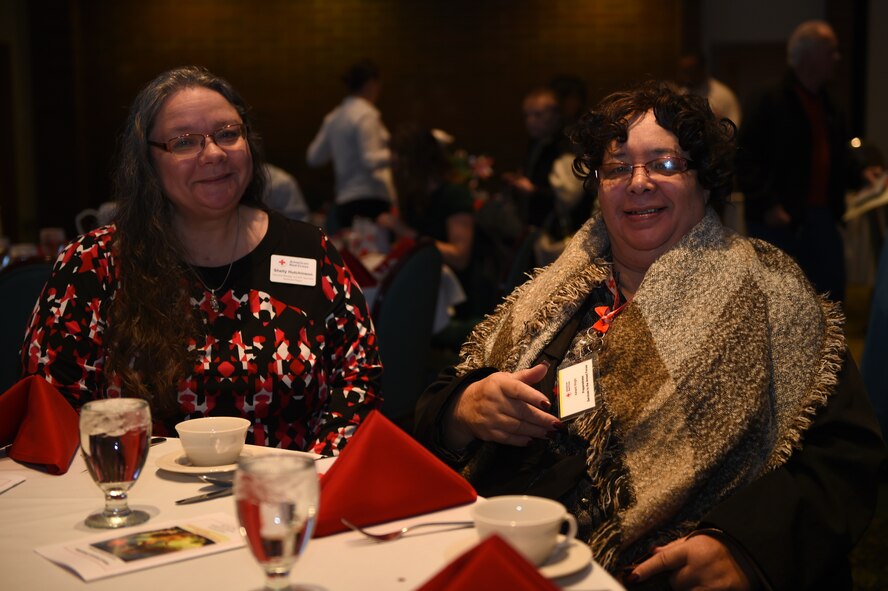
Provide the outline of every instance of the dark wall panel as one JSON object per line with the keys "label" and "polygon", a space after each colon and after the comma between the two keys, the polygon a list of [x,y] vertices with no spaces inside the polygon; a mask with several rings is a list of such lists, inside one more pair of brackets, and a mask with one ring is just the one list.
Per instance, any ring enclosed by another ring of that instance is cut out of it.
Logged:
{"label": "dark wall panel", "polygon": [[[380,64],[385,82],[380,107],[390,130],[410,120],[445,129],[470,151],[493,154],[498,172],[519,167],[525,144],[520,105],[524,91],[559,74],[574,74],[586,80],[592,100],[649,75],[668,76],[682,44],[683,25],[687,17],[681,0],[491,0],[479,1],[337,0],[155,0],[144,2],[109,0],[31,2],[36,96],[41,97],[38,107],[40,191],[41,201],[68,200],[60,204],[57,223],[66,223],[79,209],[99,203],[108,197],[108,176],[116,139],[132,96],[146,81],[165,69],[187,63],[201,64],[232,81],[254,108],[269,160],[294,173],[313,205],[331,196],[331,173],[309,169],[304,162],[304,153],[324,114],[342,99],[341,71],[351,62],[368,56]],[[60,128],[67,137],[78,132],[73,143],[80,155],[64,163],[54,136]]]}
{"label": "dark wall panel", "polygon": [[[9,133],[4,141],[0,143],[0,217],[0,236],[8,236],[13,242],[18,240],[18,230],[15,226],[18,219],[18,208],[16,200],[16,156],[13,144],[13,139]],[[0,128],[8,130],[13,129],[12,84],[11,52],[8,44],[0,43]]]}

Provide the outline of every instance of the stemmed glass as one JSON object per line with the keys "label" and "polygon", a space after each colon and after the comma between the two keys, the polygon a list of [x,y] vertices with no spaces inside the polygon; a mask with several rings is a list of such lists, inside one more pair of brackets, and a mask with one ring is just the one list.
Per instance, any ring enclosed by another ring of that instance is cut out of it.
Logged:
{"label": "stemmed glass", "polygon": [[80,417],[80,439],[82,454],[91,477],[105,494],[105,506],[103,511],[89,516],[85,521],[87,526],[97,528],[117,528],[139,524],[149,520],[147,512],[130,509],[127,502],[127,492],[140,475],[148,453],[151,430],[151,413],[147,402],[143,399],[129,398],[113,398],[88,402],[82,407]]}
{"label": "stemmed glass", "polygon": [[306,547],[314,530],[319,501],[318,477],[313,462],[310,458],[275,454],[243,457],[239,460],[234,482],[234,491],[241,533],[266,575],[265,590],[290,590],[289,578],[290,570]]}

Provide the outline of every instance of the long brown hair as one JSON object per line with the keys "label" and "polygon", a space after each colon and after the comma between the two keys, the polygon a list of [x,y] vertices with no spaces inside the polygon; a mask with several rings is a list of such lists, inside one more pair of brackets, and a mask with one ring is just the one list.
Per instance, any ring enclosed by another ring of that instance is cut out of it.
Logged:
{"label": "long brown hair", "polygon": [[449,181],[452,173],[449,159],[445,150],[435,137],[431,130],[413,125],[404,125],[397,132],[392,140],[392,149],[394,156],[393,176],[396,189],[401,216],[409,225],[415,228],[417,223],[424,219],[431,206],[431,187]]}
{"label": "long brown hair", "polygon": [[110,307],[105,337],[107,356],[105,371],[119,379],[122,395],[147,399],[155,415],[161,418],[173,415],[177,409],[176,390],[177,382],[192,372],[196,356],[187,354],[187,341],[200,335],[200,325],[189,300],[185,247],[172,226],[172,206],[162,192],[160,179],[149,155],[148,139],[160,109],[173,94],[185,88],[204,87],[219,93],[236,109],[247,130],[247,142],[252,155],[252,178],[241,199],[241,203],[263,208],[262,197],[266,181],[258,136],[253,129],[245,102],[228,82],[201,67],[185,66],[164,72],[143,88],[134,100],[120,142],[118,162],[115,174],[116,230],[113,246],[119,273],[119,285]]}

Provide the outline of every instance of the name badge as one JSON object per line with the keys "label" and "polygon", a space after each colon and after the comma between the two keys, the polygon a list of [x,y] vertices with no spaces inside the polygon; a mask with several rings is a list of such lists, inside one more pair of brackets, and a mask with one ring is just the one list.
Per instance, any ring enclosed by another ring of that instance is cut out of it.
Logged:
{"label": "name badge", "polygon": [[593,355],[588,359],[572,365],[558,369],[557,377],[559,406],[558,410],[559,418],[563,420],[575,417],[596,407],[597,356]]}
{"label": "name badge", "polygon": [[270,276],[269,278],[271,282],[307,286],[315,286],[317,282],[317,262],[313,259],[281,255],[272,255],[270,265]]}

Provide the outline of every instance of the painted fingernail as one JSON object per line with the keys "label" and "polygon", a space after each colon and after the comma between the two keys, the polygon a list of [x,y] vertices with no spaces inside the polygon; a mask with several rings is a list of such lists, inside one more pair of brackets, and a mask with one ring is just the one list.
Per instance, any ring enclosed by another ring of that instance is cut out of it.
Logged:
{"label": "painted fingernail", "polygon": [[639,582],[640,578],[641,577],[637,574],[631,571],[626,577],[626,582],[632,584]]}
{"label": "painted fingernail", "polygon": [[547,410],[551,408],[551,404],[547,399],[546,401],[545,399],[540,401],[539,406],[542,408]]}
{"label": "painted fingernail", "polygon": [[551,364],[550,363],[549,361],[544,359],[540,363],[544,365],[545,367],[549,368]]}

